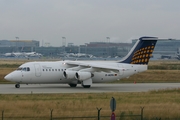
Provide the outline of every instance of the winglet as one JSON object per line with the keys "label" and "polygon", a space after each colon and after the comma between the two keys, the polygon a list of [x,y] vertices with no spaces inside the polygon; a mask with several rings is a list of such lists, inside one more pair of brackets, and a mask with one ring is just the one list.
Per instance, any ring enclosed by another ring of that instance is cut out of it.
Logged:
{"label": "winglet", "polygon": [[119,63],[123,63],[136,64],[148,64],[150,57],[151,57],[155,47],[156,43],[158,39],[157,37],[141,37],[141,39],[140,37],[138,41],[137,39],[137,41],[130,51]]}

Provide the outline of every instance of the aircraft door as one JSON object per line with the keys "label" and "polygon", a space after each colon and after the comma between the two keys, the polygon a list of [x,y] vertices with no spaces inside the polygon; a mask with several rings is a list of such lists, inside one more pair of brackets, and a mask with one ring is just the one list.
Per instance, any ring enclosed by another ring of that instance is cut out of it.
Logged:
{"label": "aircraft door", "polygon": [[34,64],[35,70],[35,75],[36,77],[40,77],[41,75],[41,68],[39,64]]}

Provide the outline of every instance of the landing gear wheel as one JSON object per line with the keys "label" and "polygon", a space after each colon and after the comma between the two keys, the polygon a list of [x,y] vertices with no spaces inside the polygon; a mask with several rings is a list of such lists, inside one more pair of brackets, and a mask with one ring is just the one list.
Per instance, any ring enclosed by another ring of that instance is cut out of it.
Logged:
{"label": "landing gear wheel", "polygon": [[76,84],[69,84],[71,88],[72,87],[76,87],[78,85]]}
{"label": "landing gear wheel", "polygon": [[90,85],[81,85],[85,88],[90,88],[92,86]]}
{"label": "landing gear wheel", "polygon": [[15,88],[20,88],[20,84],[15,84]]}

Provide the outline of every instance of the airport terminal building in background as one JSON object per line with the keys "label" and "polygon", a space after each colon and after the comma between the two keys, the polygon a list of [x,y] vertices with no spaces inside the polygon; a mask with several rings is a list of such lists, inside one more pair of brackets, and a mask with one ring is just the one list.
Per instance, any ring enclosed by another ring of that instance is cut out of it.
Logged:
{"label": "airport terminal building in background", "polygon": [[[138,39],[134,39],[133,41],[132,39],[132,43],[122,43],[102,42],[92,42],[77,46],[72,43],[70,43],[66,46],[57,47],[49,46],[40,46],[40,42],[36,40],[0,40],[0,52],[1,54],[15,52],[34,52],[41,53],[43,56],[48,57],[63,57],[61,56],[65,53],[72,53],[76,54],[78,53],[89,54],[93,55],[97,57],[101,57],[105,58],[110,57],[122,57],[126,55],[135,43],[137,40]],[[157,58],[161,57],[161,55],[168,55],[175,56],[180,47],[180,40],[173,39],[169,40],[163,40],[163,39],[158,41],[156,46],[155,48],[154,55]]]}
{"label": "airport terminal building in background", "polygon": [[39,41],[33,40],[0,40],[0,52],[3,53],[17,52],[21,52],[21,51],[25,52],[29,52],[34,51],[34,49],[40,46],[40,45]]}

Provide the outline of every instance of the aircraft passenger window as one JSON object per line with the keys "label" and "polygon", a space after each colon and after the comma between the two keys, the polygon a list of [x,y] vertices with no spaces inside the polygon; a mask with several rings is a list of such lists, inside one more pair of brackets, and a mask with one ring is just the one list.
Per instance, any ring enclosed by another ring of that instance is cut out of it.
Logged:
{"label": "aircraft passenger window", "polygon": [[63,69],[62,70],[63,72]]}
{"label": "aircraft passenger window", "polygon": [[47,68],[46,71],[48,71]]}
{"label": "aircraft passenger window", "polygon": [[48,70],[51,71],[51,69]]}
{"label": "aircraft passenger window", "polygon": [[51,70],[54,71],[54,69]]}
{"label": "aircraft passenger window", "polygon": [[44,69],[43,70],[44,72]]}
{"label": "aircraft passenger window", "polygon": [[60,71],[60,69],[57,70]]}
{"label": "aircraft passenger window", "polygon": [[54,70],[57,71],[57,69]]}

